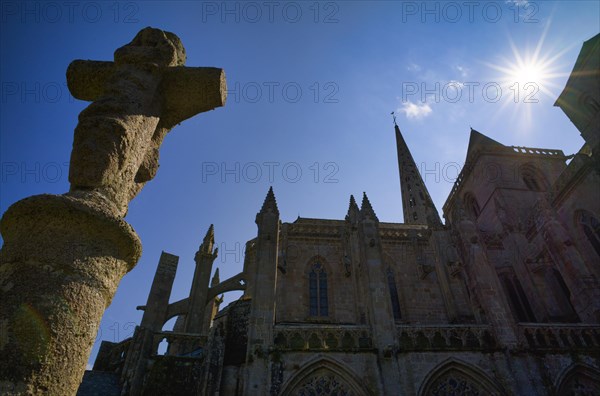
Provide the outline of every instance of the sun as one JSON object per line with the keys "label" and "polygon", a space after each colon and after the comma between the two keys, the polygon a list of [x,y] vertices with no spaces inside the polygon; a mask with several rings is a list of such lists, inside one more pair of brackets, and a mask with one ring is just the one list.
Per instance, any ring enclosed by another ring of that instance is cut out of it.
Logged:
{"label": "sun", "polygon": [[510,36],[508,38],[511,50],[511,56],[501,58],[499,62],[493,63],[483,62],[497,74],[493,76],[493,81],[501,87],[503,100],[497,112],[498,115],[509,108],[512,117],[520,117],[525,127],[531,122],[534,108],[533,104],[539,103],[544,98],[555,100],[560,92],[561,86],[558,82],[558,78],[568,76],[569,73],[564,71],[564,65],[559,65],[559,59],[572,47],[564,48],[559,51],[552,49],[544,48],[544,43],[550,24],[548,22],[534,49],[519,49]]}
{"label": "sun", "polygon": [[516,82],[523,84],[530,82],[531,83],[538,83],[545,79],[547,73],[543,65],[540,65],[536,63],[531,63],[522,65],[511,72],[512,76]]}

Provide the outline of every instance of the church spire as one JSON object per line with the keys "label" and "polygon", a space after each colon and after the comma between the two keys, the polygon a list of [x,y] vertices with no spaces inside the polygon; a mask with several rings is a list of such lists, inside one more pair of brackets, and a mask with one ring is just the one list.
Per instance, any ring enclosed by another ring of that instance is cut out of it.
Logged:
{"label": "church spire", "polygon": [[401,133],[399,128],[394,119],[396,138],[401,189],[404,219],[404,223],[409,224],[424,224],[434,226],[441,225],[441,220],[425,185],[422,179],[415,162]]}

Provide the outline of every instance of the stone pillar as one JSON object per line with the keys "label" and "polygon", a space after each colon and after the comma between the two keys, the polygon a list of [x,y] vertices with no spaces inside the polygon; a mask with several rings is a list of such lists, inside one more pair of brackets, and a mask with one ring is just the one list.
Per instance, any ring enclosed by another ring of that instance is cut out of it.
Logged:
{"label": "stone pillar", "polygon": [[269,348],[273,343],[273,327],[275,319],[275,296],[277,272],[279,227],[279,213],[272,187],[268,193],[261,210],[256,217],[256,223],[258,227],[256,254],[254,263],[245,269],[248,284],[245,295],[251,298],[251,305],[249,317],[247,356],[246,357],[246,373],[243,394],[248,395],[267,394],[269,390]]}
{"label": "stone pillar", "polygon": [[[360,211],[353,195],[351,195],[348,211],[345,219],[345,223],[342,234],[343,260],[346,274],[350,273],[352,279],[355,296],[362,296],[367,295],[367,287],[362,281],[364,268],[361,265],[361,253],[360,238],[358,234],[358,224],[360,215]],[[360,324],[365,325],[367,320],[367,302],[362,298],[355,298],[355,321]]]}
{"label": "stone pillar", "polygon": [[571,303],[584,323],[597,323],[600,319],[600,291],[597,286],[597,280],[588,270],[583,258],[574,244],[565,228],[556,218],[550,205],[545,199],[540,199],[536,204],[535,211],[537,229],[542,236],[546,246],[565,282],[571,294]]}
{"label": "stone pillar", "polygon": [[135,395],[140,393],[147,365],[147,360],[155,353],[154,332],[160,332],[168,318],[167,317],[170,297],[177,269],[179,257],[162,251],[146,305],[137,309],[144,309],[144,314],[140,325],[136,329],[127,353],[127,360],[121,377],[128,394]]}
{"label": "stone pillar", "polygon": [[203,328],[203,323],[205,322],[209,284],[213,263],[218,254],[218,248],[213,251],[214,241],[214,228],[212,224],[209,228],[199,249],[195,256],[196,265],[190,295],[190,302],[188,314],[186,318],[185,333],[202,333],[202,335],[207,335]]}
{"label": "stone pillar", "polygon": [[473,220],[467,217],[461,201],[457,199],[455,213],[452,219],[456,226],[457,236],[459,237],[465,265],[465,270],[469,279],[469,284],[478,301],[486,314],[487,320],[494,327],[499,343],[512,349],[517,346],[518,341],[516,331],[516,324],[501,284],[495,270],[490,263],[475,224]]}
{"label": "stone pillar", "polygon": [[18,202],[9,208],[2,218],[0,229],[5,243],[0,253],[0,283],[1,287],[0,324],[7,332],[0,341],[0,386],[7,394],[62,395],[75,394],[85,369],[103,313],[110,303],[121,279],[136,263],[141,253],[141,243],[133,230],[127,223],[83,202],[68,196],[39,195]]}
{"label": "stone pillar", "polygon": [[391,302],[390,293],[387,283],[387,279],[382,257],[382,249],[379,231],[379,221],[366,195],[364,193],[359,216],[358,229],[359,243],[364,266],[362,270],[364,275],[363,284],[366,291],[369,322],[372,332],[373,347],[377,349],[378,353],[377,357],[380,368],[380,379],[382,386],[381,394],[396,394],[398,385],[397,374],[399,369],[395,358],[398,342]]}
{"label": "stone pillar", "polygon": [[144,314],[140,326],[144,328],[148,328],[154,332],[160,332],[165,323],[168,319],[167,316],[170,298],[179,260],[179,257],[163,251],[158,264],[146,305],[144,308]]}
{"label": "stone pillar", "polygon": [[[223,296],[219,296],[221,297],[216,297],[208,301],[205,308],[204,318],[200,334],[208,336],[212,324],[215,317],[219,311],[220,304],[223,302]],[[215,273],[211,281],[211,289],[215,287],[220,284],[219,272],[219,268],[216,268]]]}
{"label": "stone pillar", "polygon": [[75,131],[69,171],[70,191],[61,196],[42,195],[24,199],[11,206],[0,221],[4,243],[0,255],[0,386],[7,394],[74,395],[82,378],[103,312],[110,303],[121,279],[135,265],[141,254],[141,243],[132,228],[123,220],[129,203],[157,173],[159,148],[167,133],[177,124],[199,113],[224,105],[226,94],[225,75],[220,68],[184,68],[186,57],[182,43],[175,34],[157,29],[147,28],[141,30],[131,42],[116,50],[112,62],[75,60],[67,69],[68,88],[75,98],[92,102],[80,115]]}
{"label": "stone pillar", "polygon": [[459,318],[458,311],[454,295],[451,288],[450,281],[447,269],[448,257],[447,249],[451,246],[447,233],[443,230],[436,227],[432,231],[431,239],[429,243],[433,246],[435,254],[435,269],[438,282],[445,306],[448,319],[450,323],[456,323]]}

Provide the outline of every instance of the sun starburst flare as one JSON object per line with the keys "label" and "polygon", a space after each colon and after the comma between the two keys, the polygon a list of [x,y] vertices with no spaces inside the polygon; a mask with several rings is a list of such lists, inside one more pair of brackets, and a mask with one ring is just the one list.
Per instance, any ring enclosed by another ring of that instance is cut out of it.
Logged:
{"label": "sun starburst flare", "polygon": [[537,104],[544,96],[552,100],[556,99],[564,83],[558,79],[569,75],[568,67],[559,63],[560,58],[573,47],[572,46],[564,48],[559,51],[548,49],[542,51],[550,23],[548,22],[534,50],[519,49],[511,37],[508,37],[512,54],[512,59],[502,57],[500,62],[495,64],[484,62],[484,64],[500,74],[492,78],[501,87],[503,100],[497,114],[501,113],[512,104],[516,106],[510,108],[513,117],[522,117],[525,124],[530,125],[532,118],[533,104]]}

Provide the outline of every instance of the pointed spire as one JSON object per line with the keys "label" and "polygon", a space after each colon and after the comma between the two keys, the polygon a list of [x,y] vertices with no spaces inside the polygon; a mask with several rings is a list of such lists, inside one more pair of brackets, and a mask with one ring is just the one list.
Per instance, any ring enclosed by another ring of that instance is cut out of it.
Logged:
{"label": "pointed spire", "polygon": [[260,211],[256,216],[255,221],[258,225],[262,218],[263,219],[265,215],[275,215],[276,218],[279,218],[279,211],[277,205],[275,196],[272,187],[270,187]]}
{"label": "pointed spire", "polygon": [[361,219],[369,218],[378,222],[378,219],[368,198],[365,191],[364,193],[363,191],[363,197],[360,211]]}
{"label": "pointed spire", "polygon": [[219,268],[217,267],[211,281],[211,287],[213,287],[219,284],[220,282],[219,272]]}
{"label": "pointed spire", "polygon": [[215,225],[211,224],[208,229],[206,234],[203,240],[203,244],[214,243],[214,226]]}
{"label": "pointed spire", "polygon": [[275,196],[272,187],[270,187],[260,212],[261,213],[271,212],[276,214],[279,215],[279,213],[277,205]]}
{"label": "pointed spire", "polygon": [[356,220],[360,211],[358,206],[353,195],[350,196],[350,201],[348,211],[346,216],[346,220],[348,221],[352,221]]}
{"label": "pointed spire", "polygon": [[424,183],[410,151],[403,137],[397,124],[395,124],[395,129],[397,148],[403,211],[405,224],[425,224],[433,226],[441,225],[441,221],[439,215]]}
{"label": "pointed spire", "polygon": [[199,248],[198,253],[202,253],[211,255],[213,254],[214,238],[214,226],[215,225],[211,224],[207,231],[205,237],[204,235],[203,241]]}

